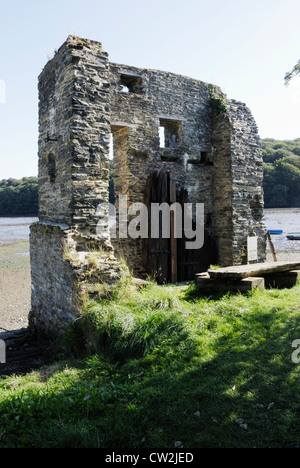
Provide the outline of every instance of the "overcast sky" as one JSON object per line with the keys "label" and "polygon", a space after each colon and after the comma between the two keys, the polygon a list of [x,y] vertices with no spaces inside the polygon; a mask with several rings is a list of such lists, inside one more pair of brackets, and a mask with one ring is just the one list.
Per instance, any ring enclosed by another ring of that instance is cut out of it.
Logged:
{"label": "overcast sky", "polygon": [[109,53],[110,61],[146,68],[158,69],[184,75],[220,86],[229,98],[236,99],[246,103],[255,117],[261,138],[289,139],[300,138],[300,77],[295,78],[288,87],[284,87],[284,76],[300,58],[300,34],[299,30],[300,0],[106,0],[52,0],[47,2],[43,0],[0,0],[0,179],[37,175],[38,104],[37,77],[47,62],[70,34],[102,42],[104,50]]}

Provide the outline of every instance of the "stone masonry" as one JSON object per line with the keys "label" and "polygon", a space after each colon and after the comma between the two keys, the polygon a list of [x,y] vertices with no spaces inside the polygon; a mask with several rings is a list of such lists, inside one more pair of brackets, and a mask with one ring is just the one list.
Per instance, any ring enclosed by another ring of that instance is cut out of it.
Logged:
{"label": "stone masonry", "polygon": [[[190,203],[204,203],[206,225],[210,235],[214,239],[218,263],[222,266],[247,263],[247,236],[256,234],[258,241],[258,261],[265,261],[266,229],[263,222],[262,157],[257,127],[250,111],[245,104],[226,98],[218,87],[212,87],[198,80],[166,72],[110,63],[99,42],[69,36],[50,62],[46,65],[39,78],[39,221],[31,229],[32,304],[30,323],[40,334],[59,335],[78,314],[80,290],[91,276],[90,257],[97,253],[97,281],[112,282],[118,278],[120,266],[117,257],[123,256],[136,277],[147,274],[142,258],[142,239],[110,239],[107,218],[97,210],[99,205],[108,202],[108,193],[110,158],[110,140],[113,135],[115,186],[115,196],[127,195],[129,205],[135,202],[144,202],[147,177],[156,170],[174,174],[178,188],[186,189]],[[98,237],[96,227],[101,222],[102,235]],[[217,106],[221,103],[225,103],[225,109]],[[164,143],[160,138],[160,131],[164,136]]]}

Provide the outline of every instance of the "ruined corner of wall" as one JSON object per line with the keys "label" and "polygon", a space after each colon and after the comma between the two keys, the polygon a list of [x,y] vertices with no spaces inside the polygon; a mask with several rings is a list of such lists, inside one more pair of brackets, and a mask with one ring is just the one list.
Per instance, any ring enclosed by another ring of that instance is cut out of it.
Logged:
{"label": "ruined corner of wall", "polygon": [[46,222],[37,222],[31,226],[30,240],[31,244],[32,304],[29,320],[29,326],[32,332],[41,337],[53,338],[62,335],[70,323],[77,319],[82,312],[87,300],[91,297],[100,297],[102,291],[117,283],[124,275],[129,273],[123,263],[117,260],[110,244],[100,241],[95,237],[82,235],[75,229],[63,224],[57,224]]}

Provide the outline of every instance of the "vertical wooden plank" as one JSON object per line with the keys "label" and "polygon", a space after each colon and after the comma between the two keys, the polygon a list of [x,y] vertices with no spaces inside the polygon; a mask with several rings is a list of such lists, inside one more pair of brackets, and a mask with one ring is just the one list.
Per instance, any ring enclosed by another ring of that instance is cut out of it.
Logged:
{"label": "vertical wooden plank", "polygon": [[177,202],[181,205],[182,209],[181,227],[182,237],[181,239],[177,239],[177,256],[178,254],[177,263],[178,267],[177,274],[177,279],[180,283],[180,281],[185,281],[186,277],[186,256],[185,241],[186,241],[184,233],[183,217],[184,209],[184,203],[187,202],[187,192],[182,186],[179,192]]}
{"label": "vertical wooden plank", "polygon": [[273,242],[272,241],[271,236],[269,232],[267,232],[267,236],[271,251],[274,263],[275,262],[277,262],[277,258],[276,253]]}
{"label": "vertical wooden plank", "polygon": [[[162,232],[163,226],[162,228],[163,220],[161,215],[160,224],[160,247],[159,245],[160,253],[160,261],[161,275],[162,283],[166,283],[170,280],[169,267],[169,254],[170,248],[169,243],[170,245],[170,239],[162,237]],[[168,182],[168,175],[165,173],[161,173],[161,184],[160,203],[169,203]]]}
{"label": "vertical wooden plank", "polygon": [[142,260],[144,268],[148,271],[149,271],[149,239],[151,227],[150,226],[150,198],[151,180],[151,176],[148,176],[146,183],[144,197],[144,203],[148,210],[148,238],[146,239],[142,239]]}
{"label": "vertical wooden plank", "polygon": [[[153,239],[150,234],[149,241],[149,266],[151,273],[154,277],[156,277],[158,270],[158,264],[157,260],[158,260],[157,254],[159,243],[159,239]],[[156,203],[158,202],[157,197],[157,172],[153,172],[151,175],[150,199],[150,217],[151,215],[151,203]]]}
{"label": "vertical wooden plank", "polygon": [[[176,283],[178,278],[177,261],[177,240],[175,237],[175,212],[171,209],[170,222],[170,234],[171,240],[170,238],[171,250],[171,279],[172,283]],[[169,181],[169,190],[170,206],[176,202],[176,180],[174,175],[171,171]]]}
{"label": "vertical wooden plank", "polygon": [[[162,247],[162,226],[161,213],[158,220],[157,221],[159,224],[159,237],[156,242],[157,242],[156,246],[157,266],[157,281],[159,284],[163,284],[164,282],[163,268]],[[161,203],[162,191],[162,172],[160,171],[157,175],[157,182],[156,203]]]}

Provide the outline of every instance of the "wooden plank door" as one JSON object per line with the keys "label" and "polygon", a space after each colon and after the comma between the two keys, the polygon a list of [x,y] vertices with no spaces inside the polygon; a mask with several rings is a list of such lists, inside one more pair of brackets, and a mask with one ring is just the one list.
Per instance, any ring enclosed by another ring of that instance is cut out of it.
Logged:
{"label": "wooden plank door", "polygon": [[[184,204],[189,202],[187,189],[176,187],[176,181],[173,173],[158,172],[153,172],[147,179],[145,191],[145,203],[148,209],[148,224],[149,228],[148,239],[143,240],[142,254],[144,266],[151,275],[156,278],[158,284],[173,283],[187,281],[191,281],[195,279],[195,274],[206,271],[210,265],[217,263],[217,253],[216,244],[209,225],[208,224],[204,236],[204,246],[200,249],[186,249],[186,242],[194,240],[185,238],[184,233]],[[160,231],[158,238],[151,238],[151,203],[167,203],[170,205],[175,202],[180,203],[182,215],[181,220],[182,238],[176,240],[175,233],[175,214],[171,209],[170,224],[170,238],[166,239],[162,237],[162,219],[159,220]]]}
{"label": "wooden plank door", "polygon": [[160,219],[155,221],[159,223],[159,237],[154,239],[151,235],[151,217],[152,213],[151,206],[154,203],[165,203],[170,204],[170,178],[169,174],[161,171],[162,172],[153,172],[148,178],[146,183],[145,198],[145,204],[148,209],[148,227],[149,225],[148,239],[144,241],[143,246],[143,253],[142,253],[144,265],[152,276],[156,278],[157,282],[160,284],[168,283],[171,279],[171,265],[170,260],[171,248],[170,239],[162,237],[162,215],[160,212]]}
{"label": "wooden plank door", "polygon": [[[218,259],[216,242],[214,236],[210,218],[208,215],[204,233],[204,244],[202,248],[198,249],[186,249],[186,242],[194,241],[196,239],[187,239],[184,234],[183,218],[182,221],[182,238],[178,240],[178,282],[193,281],[197,273],[204,272],[208,269],[211,264],[217,264]],[[181,204],[182,209],[182,213],[184,213],[184,204],[189,202],[187,189],[181,188],[177,193],[177,202]],[[195,230],[196,225],[196,221],[193,221],[193,230]]]}

